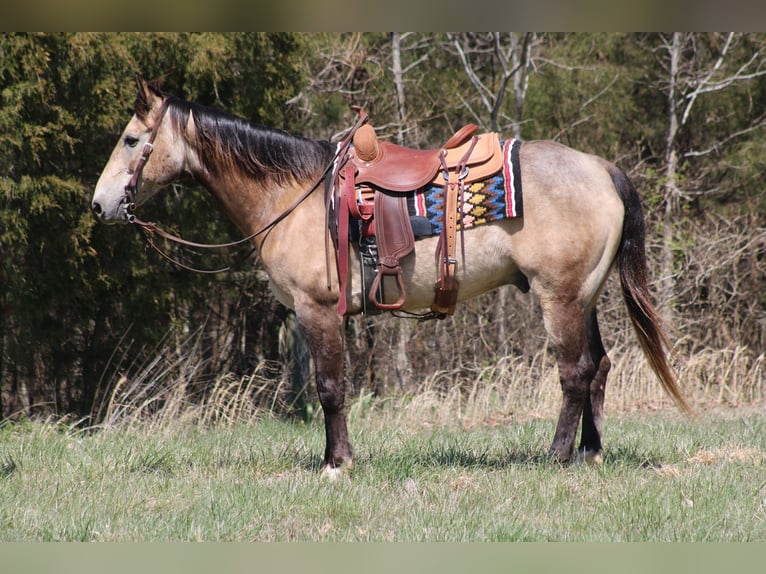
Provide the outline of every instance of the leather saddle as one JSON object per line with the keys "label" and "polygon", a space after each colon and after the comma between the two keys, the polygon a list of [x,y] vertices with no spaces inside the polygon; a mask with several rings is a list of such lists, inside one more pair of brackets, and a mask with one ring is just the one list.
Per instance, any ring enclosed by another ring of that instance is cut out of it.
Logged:
{"label": "leather saddle", "polygon": [[[495,132],[478,135],[474,144],[472,137],[477,128],[476,124],[468,124],[456,132],[441,148],[421,150],[404,147],[390,142],[379,142],[370,124],[366,124],[356,131],[353,141],[355,146],[350,150],[350,158],[355,166],[355,181],[357,185],[367,184],[386,191],[407,193],[430,185],[445,185],[447,180],[444,176],[443,167],[453,171],[464,158],[464,166],[468,171],[464,178],[466,183],[485,179],[497,173],[502,167],[502,156],[499,138]],[[442,153],[444,157],[444,165],[439,157]],[[468,157],[463,156],[470,150]]]}
{"label": "leather saddle", "polygon": [[[414,250],[414,236],[407,208],[407,193],[429,186],[443,186],[445,195],[442,231],[436,253],[436,261],[439,275],[434,288],[434,297],[430,317],[443,318],[454,313],[459,286],[457,278],[456,235],[458,226],[462,227],[460,202],[465,184],[489,178],[502,169],[503,158],[498,133],[474,134],[478,126],[469,124],[461,128],[438,149],[414,149],[379,140],[361,108],[353,108],[358,111],[361,124],[353,134],[353,147],[349,147],[346,156],[338,160],[344,165],[336,171],[338,179],[334,182],[339,198],[339,231],[348,224],[348,214],[362,222],[362,234],[375,235],[378,255],[377,269],[368,293],[368,300],[382,311],[396,311],[404,305],[406,297],[400,260]],[[394,276],[399,296],[394,303],[385,303],[379,295],[382,279],[386,276]],[[341,274],[341,299],[338,312],[345,313],[345,286],[347,266],[342,260],[347,254],[347,247],[339,240],[339,270]]]}

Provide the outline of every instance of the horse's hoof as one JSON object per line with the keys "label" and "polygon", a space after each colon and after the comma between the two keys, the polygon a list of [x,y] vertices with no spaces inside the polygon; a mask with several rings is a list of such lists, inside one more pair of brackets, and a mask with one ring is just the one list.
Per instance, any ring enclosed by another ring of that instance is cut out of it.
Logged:
{"label": "horse's hoof", "polygon": [[343,463],[339,466],[334,467],[328,464],[324,464],[320,470],[320,477],[331,482],[334,482],[341,478],[350,476],[354,466],[353,460],[350,460]]}
{"label": "horse's hoof", "polygon": [[586,464],[590,466],[600,466],[604,463],[600,451],[594,451],[587,449],[585,449],[578,452],[575,462],[576,465],[582,464]]}
{"label": "horse's hoof", "polygon": [[568,466],[576,461],[576,455],[571,451],[567,451],[565,454],[556,449],[551,447],[548,453],[548,457],[552,462],[557,463],[562,466]]}

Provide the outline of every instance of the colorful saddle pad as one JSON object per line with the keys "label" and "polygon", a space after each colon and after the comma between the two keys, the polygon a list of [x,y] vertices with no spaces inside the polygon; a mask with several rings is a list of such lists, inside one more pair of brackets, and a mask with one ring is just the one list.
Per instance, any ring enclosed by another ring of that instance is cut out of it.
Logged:
{"label": "colorful saddle pad", "polygon": [[[522,142],[516,138],[502,142],[503,152],[503,169],[490,178],[466,186],[463,204],[463,228],[467,228],[508,218],[519,217],[523,211],[522,186],[519,162],[519,151]],[[422,189],[409,194],[407,198],[409,214],[414,217],[424,217],[430,223],[432,234],[439,235],[443,222],[444,198],[444,186],[429,185]]]}

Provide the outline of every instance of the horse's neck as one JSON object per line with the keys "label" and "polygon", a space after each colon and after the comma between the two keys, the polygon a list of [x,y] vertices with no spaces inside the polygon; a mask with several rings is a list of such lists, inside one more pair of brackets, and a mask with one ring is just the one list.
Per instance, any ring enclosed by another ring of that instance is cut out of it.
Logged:
{"label": "horse's neck", "polygon": [[206,170],[194,176],[213,196],[223,208],[229,217],[242,232],[249,234],[255,231],[255,227],[267,223],[261,223],[264,211],[262,204],[267,203],[268,198],[263,198],[266,194],[256,187],[254,183],[241,176],[225,173],[211,173]]}
{"label": "horse's neck", "polygon": [[[307,189],[317,184],[318,189],[304,202],[295,208],[301,212],[316,212],[316,216],[307,217],[306,221],[310,226],[314,219],[323,221],[319,226],[320,231],[324,225],[321,177],[321,167],[316,167],[316,174],[302,173],[304,181],[297,183],[292,177],[280,178],[266,173],[256,178],[232,163],[226,162],[210,165],[206,156],[198,146],[193,143],[198,140],[193,135],[195,128],[190,118],[187,127],[190,137],[184,138],[187,146],[186,151],[185,170],[208,190],[218,201],[234,224],[247,236],[264,228],[292,206]],[[327,147],[327,161],[330,162],[331,150]]]}
{"label": "horse's neck", "polygon": [[[234,168],[223,172],[213,173],[201,166],[197,170],[192,172],[192,176],[206,188],[221,205],[229,218],[244,234],[249,235],[263,229],[290,208],[301,195],[316,182],[279,185],[273,180],[266,179],[261,182],[239,172]],[[306,201],[295,207],[297,211],[314,208],[317,212],[317,217],[321,218],[321,201]],[[321,199],[323,187],[320,185],[318,189],[309,200]]]}

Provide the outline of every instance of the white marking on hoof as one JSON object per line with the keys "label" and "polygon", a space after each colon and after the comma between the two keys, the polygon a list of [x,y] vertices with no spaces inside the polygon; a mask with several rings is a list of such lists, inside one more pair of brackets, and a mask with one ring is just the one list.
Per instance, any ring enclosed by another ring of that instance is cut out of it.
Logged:
{"label": "white marking on hoof", "polygon": [[334,482],[343,477],[349,477],[354,466],[353,461],[343,463],[340,467],[332,467],[328,465],[323,466],[320,470],[320,477],[331,482]]}
{"label": "white marking on hoof", "polygon": [[582,451],[578,451],[575,461],[574,465],[586,464],[590,466],[599,466],[603,464],[603,460],[600,452],[597,452],[587,449]]}

